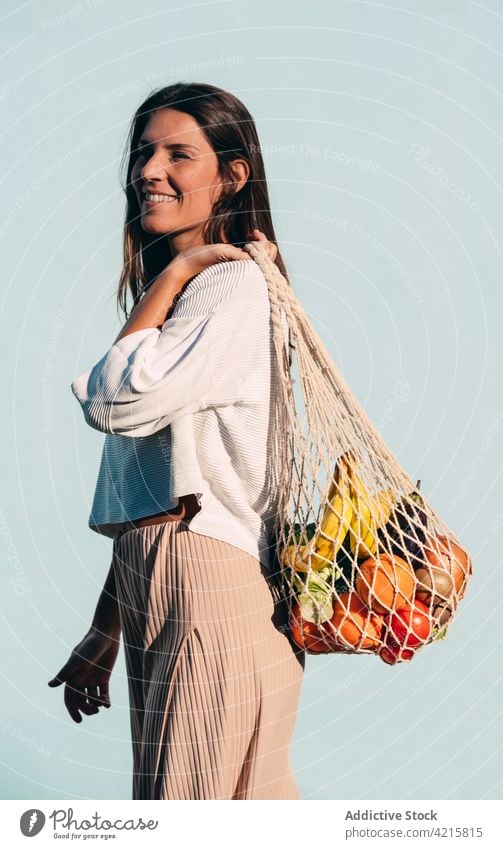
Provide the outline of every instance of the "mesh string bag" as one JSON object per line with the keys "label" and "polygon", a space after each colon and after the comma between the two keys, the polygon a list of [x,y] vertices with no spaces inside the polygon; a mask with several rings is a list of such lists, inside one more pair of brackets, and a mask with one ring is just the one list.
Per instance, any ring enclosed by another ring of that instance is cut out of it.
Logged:
{"label": "mesh string bag", "polygon": [[[276,363],[277,397],[270,474],[275,493],[272,532],[273,557],[282,592],[287,600],[291,638],[308,653],[374,653],[389,664],[411,660],[419,650],[435,640],[444,640],[472,574],[472,558],[420,491],[421,482],[411,480],[357,400],[311,324],[293,290],[260,242],[247,242],[244,247],[263,272],[268,288]],[[299,381],[291,377],[295,367]],[[285,346],[285,331],[291,343]]]}

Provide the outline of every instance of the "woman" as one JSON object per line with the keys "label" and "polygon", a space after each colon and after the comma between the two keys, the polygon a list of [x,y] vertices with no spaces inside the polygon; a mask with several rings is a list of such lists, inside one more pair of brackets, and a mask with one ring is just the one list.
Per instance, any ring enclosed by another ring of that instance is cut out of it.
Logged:
{"label": "woman", "polygon": [[106,434],[89,524],[92,529],[113,538],[112,563],[89,631],[49,686],[65,684],[64,701],[74,721],[110,706],[109,681],[122,631],[128,679],[133,750],[133,799],[300,799],[289,756],[306,657],[289,636],[287,606],[273,575],[274,465],[269,452],[274,433],[274,358],[267,285],[258,266],[241,246],[249,239],[261,240],[283,274],[285,269],[276,246],[263,163],[253,118],[241,102],[229,93],[207,84],[176,84],[153,92],[137,111],[131,123],[126,186],[127,205],[123,269],[117,298],[125,313],[128,288],[135,306],[109,351],[71,385],[88,424]]}

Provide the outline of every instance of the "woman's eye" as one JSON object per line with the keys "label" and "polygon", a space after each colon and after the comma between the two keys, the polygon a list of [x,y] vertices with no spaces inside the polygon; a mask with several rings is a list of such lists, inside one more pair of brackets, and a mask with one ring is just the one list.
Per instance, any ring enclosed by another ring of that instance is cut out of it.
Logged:
{"label": "woman's eye", "polygon": [[[141,147],[143,148],[137,149],[136,156],[139,157],[144,157],[149,155],[149,150],[145,147]],[[183,159],[189,159],[189,157],[185,154],[180,151],[174,151],[171,155],[172,158],[176,158],[180,157]]]}

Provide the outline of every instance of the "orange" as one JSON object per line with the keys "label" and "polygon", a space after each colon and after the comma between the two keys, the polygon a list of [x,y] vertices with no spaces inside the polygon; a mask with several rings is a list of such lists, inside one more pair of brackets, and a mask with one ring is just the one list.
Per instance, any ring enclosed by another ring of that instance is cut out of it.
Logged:
{"label": "orange", "polygon": [[358,567],[358,573],[355,584],[356,593],[362,602],[376,612],[383,614],[394,612],[411,603],[416,585],[416,579],[412,567],[402,558],[397,555],[390,556],[384,553],[367,559]]}
{"label": "orange", "polygon": [[332,629],[334,636],[342,646],[349,646],[368,649],[381,645],[381,635],[383,624],[382,620],[368,609],[354,593],[344,592],[334,601],[334,610],[331,619],[324,624],[324,629],[328,630]]}

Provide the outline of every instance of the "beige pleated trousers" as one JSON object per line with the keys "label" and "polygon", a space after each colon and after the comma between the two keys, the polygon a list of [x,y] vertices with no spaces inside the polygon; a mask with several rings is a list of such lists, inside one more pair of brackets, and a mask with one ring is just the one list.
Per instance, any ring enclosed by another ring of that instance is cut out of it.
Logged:
{"label": "beige pleated trousers", "polygon": [[301,799],[291,765],[289,749],[295,725],[306,656],[289,638],[287,607],[274,581],[257,558],[225,542],[190,531],[183,519],[129,530],[113,539],[113,560],[128,678],[133,757],[133,799]]}

